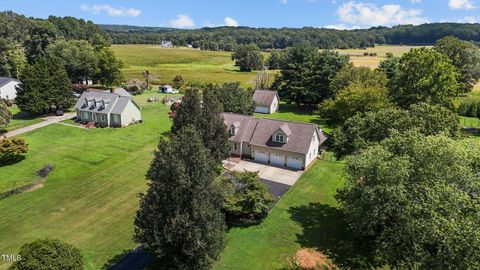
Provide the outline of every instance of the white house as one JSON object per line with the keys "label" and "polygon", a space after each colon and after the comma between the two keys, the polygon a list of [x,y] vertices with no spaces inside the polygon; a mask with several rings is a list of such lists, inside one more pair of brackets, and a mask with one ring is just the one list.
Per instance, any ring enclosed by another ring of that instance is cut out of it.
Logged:
{"label": "white house", "polygon": [[76,103],[75,108],[77,115],[77,119],[82,122],[94,122],[97,126],[123,127],[143,121],[142,120],[140,108],[134,101],[129,93],[122,88],[117,88],[109,91],[105,91],[93,89],[89,89],[83,93]]}
{"label": "white house", "polygon": [[171,48],[173,47],[173,43],[170,41],[162,41],[161,43],[161,47],[164,48]]}
{"label": "white house", "polygon": [[255,112],[259,113],[270,114],[275,112],[278,111],[279,107],[279,102],[280,100],[278,95],[276,91],[264,90],[255,90],[253,97],[253,101],[254,101],[256,106],[255,108]]}
{"label": "white house", "polygon": [[231,155],[243,158],[250,158],[258,162],[270,164],[275,166],[286,167],[299,170],[303,170],[309,167],[319,154],[319,147],[328,137],[313,124],[304,123],[263,118],[256,118],[251,116],[231,113],[223,113],[224,122],[229,133],[229,141],[231,145]]}
{"label": "white house", "polygon": [[0,97],[1,99],[12,100],[16,98],[17,90],[16,91],[16,86],[21,84],[22,83],[18,80],[13,78],[5,77],[0,77]]}

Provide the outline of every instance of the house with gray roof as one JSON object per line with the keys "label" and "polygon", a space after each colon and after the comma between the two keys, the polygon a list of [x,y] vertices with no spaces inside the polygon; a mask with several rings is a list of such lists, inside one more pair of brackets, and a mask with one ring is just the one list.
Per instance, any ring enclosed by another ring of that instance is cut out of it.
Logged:
{"label": "house with gray roof", "polygon": [[278,112],[280,99],[277,92],[276,91],[266,90],[255,90],[254,94],[253,95],[253,102],[254,100],[256,106],[255,108],[255,112],[258,113],[270,114],[276,112],[277,110]]}
{"label": "house with gray roof", "polygon": [[303,170],[309,166],[315,159],[318,155],[319,147],[328,138],[315,124],[311,124],[273,119],[257,118],[251,116],[231,113],[223,113],[224,122],[228,130],[231,147],[231,155],[236,156],[250,158],[258,162],[265,163],[288,168]]}
{"label": "house with gray roof", "polygon": [[75,106],[78,120],[85,123],[94,122],[97,126],[106,127],[122,127],[141,122],[142,120],[140,107],[135,102],[130,94],[124,88],[118,88],[107,91],[93,89],[89,89],[84,92],[78,100]]}
{"label": "house with gray roof", "polygon": [[17,94],[17,90],[16,87],[22,83],[18,80],[13,78],[5,77],[0,77],[0,99],[11,100],[15,99]]}

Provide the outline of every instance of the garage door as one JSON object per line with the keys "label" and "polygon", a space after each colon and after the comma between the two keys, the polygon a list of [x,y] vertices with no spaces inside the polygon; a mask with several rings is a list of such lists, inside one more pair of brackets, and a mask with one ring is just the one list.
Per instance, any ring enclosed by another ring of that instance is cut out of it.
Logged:
{"label": "garage door", "polygon": [[291,156],[287,157],[287,167],[288,167],[296,169],[302,169],[302,165],[303,165],[302,159],[295,157],[289,157]]}
{"label": "garage door", "polygon": [[276,154],[272,153],[271,156],[271,161],[270,159],[271,164],[279,166],[285,166],[285,157],[284,155]]}
{"label": "garage door", "polygon": [[257,106],[255,110],[255,112],[259,113],[263,113],[267,114],[269,113],[269,109],[268,107],[258,106]]}
{"label": "garage door", "polygon": [[260,151],[255,151],[255,161],[266,163],[268,163],[268,153]]}

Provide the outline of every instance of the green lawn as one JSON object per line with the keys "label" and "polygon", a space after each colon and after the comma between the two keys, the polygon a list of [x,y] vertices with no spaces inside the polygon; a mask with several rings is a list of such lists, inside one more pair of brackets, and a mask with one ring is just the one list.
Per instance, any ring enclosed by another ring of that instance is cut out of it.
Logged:
{"label": "green lawn", "polygon": [[336,191],[343,183],[341,175],[342,163],[323,161],[319,161],[308,170],[277,204],[268,216],[260,225],[244,228],[234,228],[228,234],[228,242],[219,262],[215,263],[215,269],[286,269],[287,261],[292,259],[298,249],[303,248],[316,248],[331,258],[337,266],[353,269],[359,269],[366,264],[363,249],[358,247],[353,244],[351,233],[348,232],[346,224],[340,211],[336,208],[337,204],[334,198]]}
{"label": "green lawn", "polygon": [[[16,254],[23,243],[37,238],[52,237],[72,243],[82,251],[86,269],[99,269],[109,260],[135,246],[132,240],[133,230],[133,220],[138,204],[138,193],[144,191],[146,187],[145,175],[152,157],[152,153],[161,135],[169,129],[170,121],[167,115],[168,107],[160,103],[148,104],[143,102],[144,97],[153,93],[136,97],[143,108],[142,112],[145,123],[121,129],[99,129],[87,130],[56,124],[22,135],[30,145],[30,149],[24,160],[12,165],[0,167],[0,186],[2,190],[8,189],[14,184],[19,185],[30,183],[36,178],[35,172],[47,163],[54,163],[56,167],[51,173],[43,188],[0,200],[0,212],[2,216],[0,220],[0,249],[3,254]],[[0,269],[5,269],[7,264],[0,261]]]}
{"label": "green lawn", "polygon": [[317,124],[323,130],[327,133],[331,131],[332,127],[327,124],[325,120],[320,118],[311,108],[302,107],[298,107],[293,104],[286,104],[285,102],[281,102],[279,111],[272,114],[262,114],[256,113],[255,116],[259,118],[268,118],[285,120],[292,121],[300,122]]}
{"label": "green lawn", "polygon": [[[37,116],[29,115],[31,114],[21,112],[19,108],[15,105],[13,105],[13,106],[9,108],[11,113],[12,113],[12,118],[10,122],[6,127],[5,129],[6,131],[10,131],[16,129],[30,125],[44,121],[44,120]],[[0,134],[2,129],[0,127]]]}
{"label": "green lawn", "polygon": [[208,51],[184,48],[170,48],[172,49],[161,48],[157,45],[113,45],[112,47],[115,53],[125,64],[123,71],[127,79],[137,78],[142,79],[142,73],[147,69],[155,78],[155,83],[171,83],[172,79],[177,75],[182,75],[186,81],[196,81],[204,83],[219,83],[240,81],[243,87],[253,87],[256,72],[240,72],[238,67],[234,67],[234,63],[231,59],[231,52]]}

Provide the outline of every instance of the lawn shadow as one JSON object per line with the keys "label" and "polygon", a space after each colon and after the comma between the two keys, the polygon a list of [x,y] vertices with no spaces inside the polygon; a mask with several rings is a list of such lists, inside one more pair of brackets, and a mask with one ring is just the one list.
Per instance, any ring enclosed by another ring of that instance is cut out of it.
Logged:
{"label": "lawn shadow", "polygon": [[23,112],[21,111],[17,113],[13,115],[12,114],[12,119],[17,120],[32,120],[40,117],[40,115],[28,113],[29,112]]}
{"label": "lawn shadow", "polygon": [[349,229],[342,211],[328,205],[317,203],[311,203],[309,204],[296,207],[292,207],[288,210],[291,215],[291,219],[301,225],[303,230],[301,234],[297,234],[297,241],[302,247],[311,248],[315,248],[329,257],[336,265],[342,269],[372,269],[378,267],[378,263],[375,263],[375,257],[371,249],[365,244],[355,238]]}
{"label": "lawn shadow", "polygon": [[0,167],[9,166],[16,164],[24,160],[25,158],[25,156],[21,155],[19,155],[12,158],[6,158],[4,157],[0,158]]}
{"label": "lawn shadow", "polygon": [[127,250],[129,249],[124,250],[120,253],[114,256],[109,260],[102,266],[102,270],[142,270],[152,263],[152,259],[150,255],[141,246],[132,250]]}

